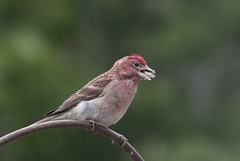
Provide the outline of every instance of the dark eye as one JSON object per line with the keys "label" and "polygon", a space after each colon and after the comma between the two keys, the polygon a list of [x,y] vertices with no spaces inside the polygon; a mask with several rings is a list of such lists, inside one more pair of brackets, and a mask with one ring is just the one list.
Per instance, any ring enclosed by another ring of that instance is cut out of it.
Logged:
{"label": "dark eye", "polygon": [[136,61],[134,64],[135,67],[138,67],[139,65],[138,61],[137,63]]}

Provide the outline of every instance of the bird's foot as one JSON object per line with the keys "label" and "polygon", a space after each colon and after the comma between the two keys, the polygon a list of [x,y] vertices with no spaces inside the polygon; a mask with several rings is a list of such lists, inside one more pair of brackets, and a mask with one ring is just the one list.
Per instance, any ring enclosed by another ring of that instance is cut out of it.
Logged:
{"label": "bird's foot", "polygon": [[[119,136],[120,140],[124,141],[123,142],[120,146],[121,146],[122,149],[126,144],[128,141],[128,139],[122,135],[120,133]],[[112,140],[112,144],[117,145],[116,141]]]}
{"label": "bird's foot", "polygon": [[91,132],[92,131],[93,131],[98,124],[94,121],[93,120],[89,120],[89,121],[91,124],[92,125],[91,128],[90,128],[87,130]]}

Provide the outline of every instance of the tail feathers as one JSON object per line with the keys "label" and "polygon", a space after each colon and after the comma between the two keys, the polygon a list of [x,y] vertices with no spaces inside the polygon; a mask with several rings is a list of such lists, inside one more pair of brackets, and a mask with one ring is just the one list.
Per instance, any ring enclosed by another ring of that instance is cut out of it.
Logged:
{"label": "tail feathers", "polygon": [[32,124],[37,124],[49,121],[54,120],[55,117],[56,119],[56,116],[51,116],[47,117]]}

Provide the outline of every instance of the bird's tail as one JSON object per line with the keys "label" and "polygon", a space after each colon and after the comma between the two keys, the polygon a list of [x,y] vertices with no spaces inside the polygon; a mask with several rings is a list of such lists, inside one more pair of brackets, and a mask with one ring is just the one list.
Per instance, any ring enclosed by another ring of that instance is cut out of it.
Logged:
{"label": "bird's tail", "polygon": [[33,124],[37,124],[45,122],[55,120],[53,119],[57,117],[54,115],[55,116],[50,116],[40,120],[32,124],[33,126]]}

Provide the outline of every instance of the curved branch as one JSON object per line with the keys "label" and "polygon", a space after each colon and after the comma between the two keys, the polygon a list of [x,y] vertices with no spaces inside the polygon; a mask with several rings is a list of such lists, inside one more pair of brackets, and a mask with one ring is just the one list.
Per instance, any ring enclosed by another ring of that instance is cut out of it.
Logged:
{"label": "curved branch", "polygon": [[[59,128],[82,128],[88,130],[92,128],[92,123],[87,121],[73,120],[59,120],[57,121],[53,121],[45,122],[37,124],[33,124],[28,126],[12,132],[0,138],[0,146],[24,136],[42,131],[50,129]],[[131,144],[126,141],[126,144],[125,142],[122,135],[110,129],[105,127],[98,124],[94,124],[94,128],[95,129],[91,130],[99,133],[109,138],[114,142],[120,145],[122,145],[123,149],[131,156],[133,160],[138,161],[144,161],[142,157],[140,155],[131,145]]]}

